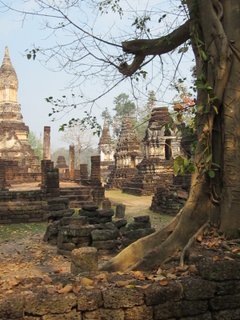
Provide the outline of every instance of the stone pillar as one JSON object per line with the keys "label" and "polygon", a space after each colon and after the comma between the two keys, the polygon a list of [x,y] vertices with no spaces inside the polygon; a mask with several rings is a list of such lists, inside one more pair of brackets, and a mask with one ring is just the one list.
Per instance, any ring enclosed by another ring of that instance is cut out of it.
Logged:
{"label": "stone pillar", "polygon": [[0,159],[0,191],[8,190],[6,188],[5,168],[5,165],[4,160]]}
{"label": "stone pillar", "polygon": [[75,152],[74,145],[70,145],[69,148],[69,178],[70,180],[74,180],[75,176],[74,172],[75,168]]}
{"label": "stone pillar", "polygon": [[91,156],[91,183],[97,185],[101,185],[101,177],[100,160],[100,156],[98,155],[96,156]]}
{"label": "stone pillar", "polygon": [[43,145],[43,160],[49,160],[51,159],[50,148],[50,129],[52,129],[48,126],[44,126],[44,130]]}
{"label": "stone pillar", "polygon": [[41,178],[42,176],[41,184],[41,188],[42,190],[46,190],[47,173],[48,171],[53,170],[54,166],[53,167],[53,162],[50,160],[42,160],[41,163]]}
{"label": "stone pillar", "polygon": [[88,180],[88,164],[80,164],[80,183],[84,183],[83,184]]}
{"label": "stone pillar", "polygon": [[52,196],[59,196],[59,191],[60,193],[59,186],[59,173],[58,169],[54,168],[54,163],[50,160],[42,160],[41,163],[42,181],[41,185],[41,189],[46,192],[47,195]]}

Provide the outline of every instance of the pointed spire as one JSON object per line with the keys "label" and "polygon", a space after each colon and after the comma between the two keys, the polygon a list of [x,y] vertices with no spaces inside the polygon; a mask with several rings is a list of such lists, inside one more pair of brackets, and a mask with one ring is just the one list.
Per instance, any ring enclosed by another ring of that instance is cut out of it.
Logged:
{"label": "pointed spire", "polygon": [[2,66],[7,66],[5,65],[12,66],[11,60],[10,59],[9,50],[7,46],[5,48],[4,56],[2,64]]}

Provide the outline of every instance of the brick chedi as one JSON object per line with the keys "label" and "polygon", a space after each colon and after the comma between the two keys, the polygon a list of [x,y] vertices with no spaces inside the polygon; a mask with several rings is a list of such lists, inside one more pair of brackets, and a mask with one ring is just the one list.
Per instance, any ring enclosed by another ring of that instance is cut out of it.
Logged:
{"label": "brick chedi", "polygon": [[59,172],[59,176],[60,180],[67,180],[69,177],[69,169],[67,163],[66,165],[66,160],[64,156],[60,155],[59,155],[57,159],[55,167],[58,168]]}
{"label": "brick chedi", "polygon": [[149,195],[153,194],[158,184],[160,184],[164,187],[173,184],[173,158],[181,154],[181,146],[180,148],[181,137],[177,134],[169,129],[165,126],[170,122],[170,116],[167,107],[157,107],[152,110],[151,116],[145,134],[143,141],[144,147],[144,158],[137,166],[137,172],[133,178],[123,187],[123,192],[138,195]]}
{"label": "brick chedi", "polygon": [[105,184],[110,173],[114,166],[114,145],[111,138],[107,121],[105,119],[104,123],[101,136],[99,142],[98,146],[99,146],[100,161],[101,175],[101,182]]}
{"label": "brick chedi", "polygon": [[123,120],[119,138],[115,152],[114,156],[115,160],[115,167],[109,178],[110,179],[109,183],[109,187],[115,188],[122,188],[125,183],[130,180],[135,175],[137,171],[136,167],[142,159],[142,154],[140,146],[140,142],[138,140],[137,135],[134,129],[131,117],[124,117]]}
{"label": "brick chedi", "polygon": [[20,106],[17,99],[18,87],[18,81],[17,76],[10,59],[8,48],[6,47],[2,64],[0,68],[0,156],[3,160],[17,163],[19,169],[19,173],[23,174],[26,173],[36,173],[40,172],[40,164],[38,159],[35,155],[28,141],[29,128],[24,124]]}

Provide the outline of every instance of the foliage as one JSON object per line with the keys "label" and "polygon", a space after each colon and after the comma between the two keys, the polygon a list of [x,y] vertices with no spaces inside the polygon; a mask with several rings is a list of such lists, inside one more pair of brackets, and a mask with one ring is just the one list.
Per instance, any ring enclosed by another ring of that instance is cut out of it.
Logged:
{"label": "foliage", "polygon": [[41,139],[37,137],[35,133],[31,131],[30,130],[28,137],[28,139],[29,143],[33,150],[35,155],[38,156],[39,159],[42,160],[43,154],[43,144]]}

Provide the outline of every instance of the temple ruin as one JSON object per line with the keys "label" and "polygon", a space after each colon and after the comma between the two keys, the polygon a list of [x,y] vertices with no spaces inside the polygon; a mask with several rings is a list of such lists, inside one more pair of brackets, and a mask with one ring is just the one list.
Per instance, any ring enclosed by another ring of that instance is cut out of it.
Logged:
{"label": "temple ruin", "polygon": [[34,155],[34,152],[30,145],[28,140],[29,128],[24,123],[20,105],[17,98],[18,92],[18,80],[16,72],[12,65],[9,54],[8,48],[6,47],[2,64],[0,68],[0,156],[2,160],[6,161],[6,179],[8,183],[15,182],[23,182],[40,180],[40,163],[38,157]]}
{"label": "temple ruin", "polygon": [[171,118],[167,107],[157,107],[152,110],[150,119],[145,134],[143,141],[144,149],[144,156],[142,161],[137,166],[137,171],[133,178],[123,186],[123,192],[136,195],[150,195],[154,193],[156,186],[160,184],[164,187],[166,187],[173,184],[173,159],[182,153],[181,146],[181,136],[179,132],[175,132],[168,127]]}
{"label": "temple ruin", "polygon": [[98,146],[99,146],[100,161],[101,173],[101,179],[102,183],[106,184],[110,173],[113,170],[114,166],[114,145],[111,138],[109,130],[109,126],[106,120],[104,122],[102,133],[99,142]]}
{"label": "temple ruin", "polygon": [[142,152],[140,147],[140,143],[138,140],[137,135],[134,129],[133,124],[133,119],[128,116],[123,118],[120,134],[119,137],[114,156],[115,160],[115,166],[109,177],[108,187],[113,188],[119,188],[121,189],[126,182],[131,180],[132,177],[136,174],[137,170],[137,166],[142,159]]}

